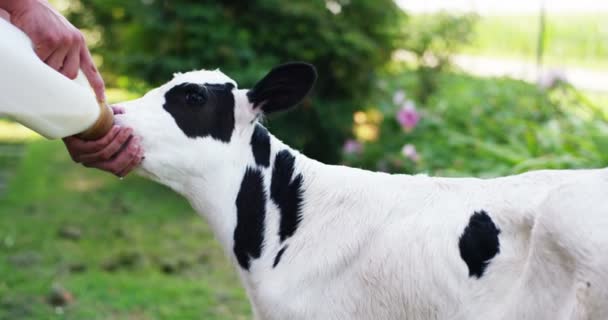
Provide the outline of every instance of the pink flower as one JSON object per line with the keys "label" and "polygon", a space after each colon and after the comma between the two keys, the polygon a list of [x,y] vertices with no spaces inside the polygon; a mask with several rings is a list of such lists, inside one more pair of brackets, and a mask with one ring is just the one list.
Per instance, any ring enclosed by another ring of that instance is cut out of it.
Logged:
{"label": "pink flower", "polygon": [[420,119],[420,116],[416,109],[414,104],[411,100],[408,100],[403,104],[402,108],[398,111],[396,116],[397,120],[404,129],[408,132],[412,130],[416,126]]}
{"label": "pink flower", "polygon": [[347,154],[359,154],[361,153],[363,148],[362,144],[357,141],[353,139],[348,139],[344,144],[343,148],[343,152]]}
{"label": "pink flower", "polygon": [[418,162],[420,158],[418,153],[417,152],[415,146],[411,144],[407,144],[402,148],[401,152],[405,157],[415,162]]}
{"label": "pink flower", "polygon": [[539,87],[542,89],[549,89],[554,87],[560,83],[566,83],[567,79],[566,74],[562,71],[558,69],[552,69],[542,74],[538,82]]}
{"label": "pink flower", "polygon": [[393,102],[395,105],[399,105],[403,103],[405,101],[406,95],[404,91],[402,90],[397,90],[393,96]]}

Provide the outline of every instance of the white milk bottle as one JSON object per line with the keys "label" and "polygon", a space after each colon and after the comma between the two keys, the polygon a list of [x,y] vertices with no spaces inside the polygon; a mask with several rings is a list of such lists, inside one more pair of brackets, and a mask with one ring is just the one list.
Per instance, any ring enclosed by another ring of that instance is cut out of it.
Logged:
{"label": "white milk bottle", "polygon": [[80,71],[77,80],[71,80],[47,65],[35,54],[30,38],[22,31],[0,17],[0,114],[11,118],[50,140],[78,134],[82,139],[93,140],[100,138],[111,129],[113,122],[112,111],[104,104],[99,104],[84,75]]}

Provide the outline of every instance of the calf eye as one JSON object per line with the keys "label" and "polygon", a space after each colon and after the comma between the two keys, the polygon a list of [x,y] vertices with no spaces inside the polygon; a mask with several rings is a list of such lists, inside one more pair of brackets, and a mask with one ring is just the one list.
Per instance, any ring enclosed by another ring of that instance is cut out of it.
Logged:
{"label": "calf eye", "polygon": [[185,98],[185,102],[190,106],[201,106],[205,104],[207,100],[207,95],[206,88],[205,88],[201,86],[194,89],[190,90],[186,93]]}

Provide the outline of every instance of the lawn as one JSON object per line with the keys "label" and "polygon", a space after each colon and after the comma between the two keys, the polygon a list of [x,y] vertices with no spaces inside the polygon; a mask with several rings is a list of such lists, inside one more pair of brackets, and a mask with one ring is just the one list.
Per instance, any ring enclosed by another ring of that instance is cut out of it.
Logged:
{"label": "lawn", "polygon": [[[185,200],[166,188],[134,176],[121,181],[106,173],[81,167],[72,163],[61,142],[36,139],[24,145],[14,142],[33,138],[27,133],[5,121],[0,126],[8,132],[17,133],[0,145],[0,182],[9,180],[8,188],[0,188],[0,319],[250,319],[250,308],[234,269],[213,237],[208,227]],[[56,296],[54,305],[50,301],[53,292]],[[65,306],[58,306],[67,301],[72,301]]]}
{"label": "lawn", "polygon": [[[583,67],[598,70],[608,70],[608,14],[596,14],[574,15],[564,15],[548,14],[546,18],[545,61],[548,65],[557,66]],[[469,54],[490,56],[518,58],[535,61],[538,41],[539,16],[483,16],[476,25],[473,43],[466,48],[465,52]]]}

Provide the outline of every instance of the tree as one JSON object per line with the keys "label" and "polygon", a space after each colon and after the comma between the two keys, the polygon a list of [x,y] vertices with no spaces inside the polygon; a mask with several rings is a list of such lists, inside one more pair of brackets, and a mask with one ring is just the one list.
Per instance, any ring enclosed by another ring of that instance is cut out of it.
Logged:
{"label": "tree", "polygon": [[[144,0],[139,1],[95,0],[82,0],[70,8],[70,17],[76,24],[97,32],[102,36],[94,51],[103,57],[103,68],[110,83],[116,85],[131,86],[139,80],[153,87],[168,80],[174,72],[205,68],[220,69],[237,80],[241,88],[250,86],[273,66],[287,61],[300,60],[310,62],[318,68],[320,77],[312,99],[305,102],[302,107],[271,122],[273,133],[312,157],[332,164],[340,160],[340,147],[350,131],[353,110],[360,109],[368,98],[378,70],[389,60],[399,37],[399,22],[405,16],[392,0],[306,0],[289,2],[277,0],[239,1]],[[127,75],[132,81],[117,81]]]}

